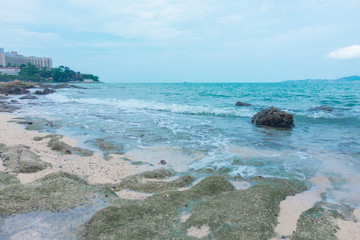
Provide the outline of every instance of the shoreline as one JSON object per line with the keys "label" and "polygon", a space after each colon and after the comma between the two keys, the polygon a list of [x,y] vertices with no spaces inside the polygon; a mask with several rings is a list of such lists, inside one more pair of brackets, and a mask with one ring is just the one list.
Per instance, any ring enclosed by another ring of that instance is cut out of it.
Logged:
{"label": "shoreline", "polygon": [[[138,175],[147,171],[153,171],[160,168],[146,165],[134,165],[129,162],[122,159],[125,155],[112,154],[110,160],[105,160],[103,156],[96,153],[92,156],[81,156],[70,154],[63,154],[50,149],[48,145],[50,138],[46,138],[49,134],[37,131],[30,130],[26,130],[16,123],[10,121],[17,116],[13,114],[4,113],[0,113],[0,143],[4,144],[9,147],[11,147],[21,144],[30,148],[28,149],[38,155],[43,162],[52,165],[44,170],[32,173],[12,173],[3,165],[3,161],[0,157],[0,172],[9,172],[19,180],[21,184],[33,184],[50,174],[65,172],[78,176],[87,180],[90,185],[110,185],[114,186],[122,183],[123,180]],[[321,202],[321,195],[330,184],[328,179],[315,179],[313,183],[319,188],[315,191],[312,189],[299,191],[295,195],[289,194],[279,201],[279,216],[275,217],[279,223],[273,227],[278,236],[272,239],[280,239],[284,236],[292,238],[291,236],[297,232],[298,224],[304,213],[313,208],[317,203]],[[354,213],[346,218],[332,219],[334,226],[341,227],[334,232],[338,239],[360,239],[360,217],[359,210],[355,209]],[[161,191],[153,193],[130,190],[121,188],[114,191],[120,199],[125,199],[139,201],[144,201],[151,196],[161,194]],[[199,238],[210,236],[213,230],[210,225],[206,224],[199,226],[188,226],[188,236],[193,236]],[[163,182],[169,182],[167,178],[161,179],[156,179],[155,184],[152,179],[140,178],[140,182],[148,184],[159,185]],[[63,135],[60,140],[71,147],[76,147],[78,141]],[[185,188],[184,187],[174,188],[172,190],[188,192],[198,184]],[[145,153],[138,150],[136,156],[138,157]],[[191,218],[191,214],[188,214],[184,222]],[[37,137],[43,138],[38,141],[33,139]],[[244,192],[252,188],[252,186],[243,190]],[[258,182],[265,181],[257,179]],[[327,206],[322,207],[326,210]],[[302,204],[306,200],[306,204]]]}
{"label": "shoreline", "polygon": [[[17,176],[22,183],[27,183],[32,182],[50,173],[63,171],[82,176],[86,176],[90,184],[95,184],[118,183],[122,178],[152,169],[148,167],[131,165],[128,161],[121,160],[122,155],[112,155],[112,159],[107,161],[100,155],[96,153],[90,157],[85,157],[73,155],[62,155],[50,149],[47,145],[50,140],[35,141],[34,137],[44,137],[50,134],[48,134],[36,131],[31,131],[23,129],[17,124],[13,122],[8,122],[17,116],[0,113],[0,130],[2,133],[0,137],[0,142],[8,146],[14,146],[20,144],[30,147],[30,150],[39,155],[42,160],[53,165],[52,167],[36,173],[26,174],[19,174]],[[62,141],[71,146],[76,147],[77,141],[69,137],[63,137]],[[58,161],[59,157],[62,161]]]}

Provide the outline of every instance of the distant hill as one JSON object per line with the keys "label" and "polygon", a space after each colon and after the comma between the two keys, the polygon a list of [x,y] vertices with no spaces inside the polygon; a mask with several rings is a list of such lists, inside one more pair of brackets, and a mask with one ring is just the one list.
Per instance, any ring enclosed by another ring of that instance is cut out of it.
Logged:
{"label": "distant hill", "polygon": [[355,76],[341,77],[343,78],[333,79],[313,79],[295,80],[288,80],[282,82],[297,83],[313,83],[330,82],[360,82],[360,76],[353,75]]}

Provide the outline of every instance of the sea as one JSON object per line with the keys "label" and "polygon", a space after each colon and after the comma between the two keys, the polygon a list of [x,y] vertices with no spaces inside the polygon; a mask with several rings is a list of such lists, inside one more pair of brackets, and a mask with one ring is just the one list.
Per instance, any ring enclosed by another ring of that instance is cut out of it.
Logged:
{"label": "sea", "polygon": [[[134,162],[157,166],[161,160],[167,161],[166,167],[175,170],[179,175],[190,174],[199,178],[214,174],[222,175],[235,179],[248,179],[259,176],[267,178],[272,177],[305,181],[311,189],[310,179],[315,176],[327,177],[333,184],[322,197],[329,202],[347,204],[354,207],[360,207],[360,83],[337,83],[327,82],[315,83],[283,82],[281,83],[114,83],[80,84],[84,89],[71,88],[59,89],[56,93],[40,97],[36,100],[20,100],[25,103],[17,114],[24,116],[47,119],[56,127],[43,130],[68,135],[78,140],[80,147],[85,147],[101,153],[94,145],[95,139],[100,138],[122,145],[124,154],[130,156]],[[290,129],[279,129],[257,126],[251,123],[252,116],[271,105],[294,115],[295,128]],[[329,105],[333,111],[314,110],[320,105]],[[251,106],[235,106],[236,101],[249,102]]]}

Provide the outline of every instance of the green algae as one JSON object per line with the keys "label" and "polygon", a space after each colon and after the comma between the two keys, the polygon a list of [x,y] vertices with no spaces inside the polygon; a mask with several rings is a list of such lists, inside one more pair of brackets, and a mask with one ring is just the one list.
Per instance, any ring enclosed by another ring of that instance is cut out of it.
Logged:
{"label": "green algae", "polygon": [[95,141],[94,145],[98,147],[100,149],[107,152],[119,152],[117,153],[123,152],[124,148],[123,144],[117,144],[111,141],[108,141],[104,139],[99,138]]}
{"label": "green algae", "polygon": [[15,176],[8,174],[10,173],[0,172],[0,190],[1,190],[11,185],[18,184],[20,184],[20,182]]}
{"label": "green algae", "polygon": [[61,172],[50,174],[34,182],[27,184],[21,184],[15,180],[12,176],[1,174],[0,178],[7,180],[2,183],[2,188],[0,191],[0,216],[5,216],[13,214],[24,213],[43,210],[56,211],[64,211],[83,204],[91,204],[95,198],[105,198],[107,193],[98,187],[89,185],[86,181],[74,175],[68,173]]}
{"label": "green algae", "polygon": [[21,117],[17,118],[13,118],[16,119],[9,122],[14,122],[25,126],[25,129],[29,130],[33,130],[37,131],[42,130],[47,130],[54,131],[55,129],[59,127],[59,123],[57,122],[48,121],[48,120],[41,118],[40,118]]}
{"label": "green algae", "polygon": [[[302,191],[305,187],[296,181],[283,181],[272,179],[258,181],[257,185],[246,190],[235,191],[233,186],[224,178],[220,176],[212,176],[204,179],[187,191],[171,191],[151,196],[144,200],[138,201],[124,202],[106,208],[97,212],[85,226],[84,239],[91,239],[196,239],[187,235],[187,229],[193,226],[198,227],[205,225],[211,226],[211,233],[208,238],[217,239],[266,239],[275,236],[274,228],[276,224],[280,201],[289,195]],[[190,218],[184,222],[180,222],[179,213],[184,211],[191,212]]]}
{"label": "green algae", "polygon": [[175,180],[171,181],[160,181],[167,179],[175,174],[172,170],[162,169],[156,169],[156,170],[144,172],[136,175],[130,176],[122,180],[122,182],[113,186],[113,190],[118,191],[122,189],[128,189],[133,191],[137,191],[147,193],[156,193],[166,191],[175,190],[189,185],[196,179],[191,176],[183,176]]}
{"label": "green algae", "polygon": [[325,202],[320,202],[310,209],[304,212],[300,217],[297,223],[297,227],[295,233],[289,239],[296,240],[336,240],[337,238],[335,234],[339,229],[334,220],[338,218],[345,220],[353,220],[352,217],[353,208],[345,205],[341,205],[329,204]]}
{"label": "green algae", "polygon": [[52,165],[44,162],[36,154],[29,150],[29,147],[22,145],[18,145],[12,147],[0,146],[0,156],[3,160],[3,165],[10,171],[14,173],[32,173],[40,171],[45,169]]}
{"label": "green algae", "polygon": [[72,154],[82,156],[92,156],[93,152],[89,150],[77,147],[73,147],[67,144],[60,140],[64,137],[63,136],[56,134],[50,134],[43,137],[35,137],[34,140],[37,141],[42,141],[42,140],[50,138],[50,140],[47,145],[51,150],[61,152],[59,153],[66,154]]}

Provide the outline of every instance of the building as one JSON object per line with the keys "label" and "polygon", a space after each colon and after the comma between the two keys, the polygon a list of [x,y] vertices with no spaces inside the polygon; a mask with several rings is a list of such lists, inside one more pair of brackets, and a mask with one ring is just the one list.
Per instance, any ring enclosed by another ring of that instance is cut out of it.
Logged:
{"label": "building", "polygon": [[44,68],[42,67],[52,68],[52,60],[51,58],[39,57],[32,56],[28,57],[26,57],[17,53],[16,51],[6,52],[5,53],[3,48],[0,48],[0,68],[2,64],[3,67],[9,66],[9,64],[17,66],[19,66],[22,64],[28,65],[26,64],[31,63],[37,67]]}
{"label": "building", "polygon": [[20,68],[14,67],[0,67],[0,74],[5,75],[5,74],[8,75],[19,75],[20,72]]}

